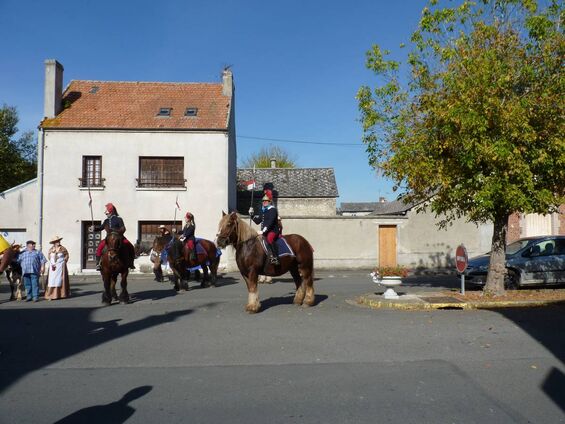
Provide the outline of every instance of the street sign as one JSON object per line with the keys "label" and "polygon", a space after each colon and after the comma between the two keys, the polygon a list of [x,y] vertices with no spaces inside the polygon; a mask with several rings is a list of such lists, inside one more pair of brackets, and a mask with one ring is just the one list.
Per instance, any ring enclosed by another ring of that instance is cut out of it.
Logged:
{"label": "street sign", "polygon": [[459,273],[463,273],[467,267],[468,261],[468,257],[466,249],[463,244],[462,244],[457,247],[455,254],[456,256],[456,268]]}

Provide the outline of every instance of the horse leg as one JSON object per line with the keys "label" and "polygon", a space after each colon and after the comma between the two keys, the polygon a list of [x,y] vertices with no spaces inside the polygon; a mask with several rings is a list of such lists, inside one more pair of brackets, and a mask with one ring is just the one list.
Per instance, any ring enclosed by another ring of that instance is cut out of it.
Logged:
{"label": "horse leg", "polygon": [[202,266],[203,270],[203,275],[202,280],[200,286],[202,288],[206,288],[210,287],[209,280],[208,282],[209,278],[208,267],[205,265]]}
{"label": "horse leg", "polygon": [[289,270],[292,276],[296,286],[296,293],[294,298],[293,303],[297,305],[301,305],[303,304],[306,293],[304,286],[304,282],[296,265]]}
{"label": "horse leg", "polygon": [[111,279],[110,288],[112,299],[113,300],[118,301],[119,299],[116,290],[117,279],[117,275],[112,275]]}
{"label": "horse leg", "polygon": [[120,297],[119,299],[121,304],[127,304],[131,301],[130,300],[129,294],[127,290],[127,281],[128,271],[126,271],[121,273],[121,282],[120,280],[121,286],[121,290]]}
{"label": "horse leg", "polygon": [[111,305],[111,299],[112,299],[110,291],[110,277],[106,275],[107,276],[103,276],[104,292],[103,290],[102,299],[102,303],[106,305]]}
{"label": "horse leg", "polygon": [[16,300],[21,301],[19,300],[23,300],[25,287],[24,287],[22,275],[18,275],[15,279],[16,296]]}
{"label": "horse leg", "polygon": [[313,306],[315,303],[315,299],[314,286],[313,288],[314,281],[313,268],[308,267],[304,267],[300,269],[300,273],[302,277],[302,282],[303,280],[302,286],[306,285],[305,286],[305,290],[306,294],[305,296],[304,303],[308,306]]}
{"label": "horse leg", "polygon": [[15,294],[14,296],[15,286],[15,278],[12,278],[11,272],[8,270],[6,270],[6,277],[8,281],[10,288],[11,293],[10,298],[9,300],[11,301],[16,299]]}
{"label": "horse leg", "polygon": [[258,286],[257,281],[258,275],[255,271],[251,271],[248,276],[244,278],[246,282],[248,290],[248,301],[245,310],[249,313],[256,313],[260,310],[261,306],[258,295]]}
{"label": "horse leg", "polygon": [[217,272],[219,264],[219,261],[214,260],[210,265],[209,267],[211,276],[211,285],[212,287],[216,287],[217,277]]}

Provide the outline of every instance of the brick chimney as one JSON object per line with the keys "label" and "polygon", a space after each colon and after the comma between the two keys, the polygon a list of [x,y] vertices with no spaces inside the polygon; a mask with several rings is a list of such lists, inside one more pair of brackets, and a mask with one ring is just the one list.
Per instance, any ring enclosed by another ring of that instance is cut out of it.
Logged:
{"label": "brick chimney", "polygon": [[228,68],[223,69],[222,80],[223,85],[222,94],[225,96],[232,97],[234,88],[233,85],[233,75],[230,69]]}
{"label": "brick chimney", "polygon": [[63,75],[64,68],[60,63],[53,59],[47,59],[45,62],[45,75],[44,98],[44,117],[49,118],[53,118],[61,112],[62,108]]}

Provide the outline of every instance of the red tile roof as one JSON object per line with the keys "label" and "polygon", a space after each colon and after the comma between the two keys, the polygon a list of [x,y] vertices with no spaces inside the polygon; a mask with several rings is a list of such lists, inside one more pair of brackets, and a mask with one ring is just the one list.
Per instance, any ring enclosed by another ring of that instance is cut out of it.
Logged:
{"label": "red tile roof", "polygon": [[[87,129],[150,129],[227,130],[231,97],[222,95],[222,83],[182,83],[85,81],[76,80],[71,82],[63,94],[64,109],[54,118],[44,120],[41,124],[42,128]],[[157,117],[160,108],[172,108],[170,117]],[[187,108],[198,108],[197,117],[184,117]]]}

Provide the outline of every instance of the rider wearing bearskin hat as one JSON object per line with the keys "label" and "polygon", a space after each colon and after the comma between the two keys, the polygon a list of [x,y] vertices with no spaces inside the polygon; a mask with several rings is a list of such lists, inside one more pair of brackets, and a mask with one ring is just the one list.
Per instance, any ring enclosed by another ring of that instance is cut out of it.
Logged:
{"label": "rider wearing bearskin hat", "polygon": [[251,216],[254,222],[261,225],[261,230],[257,232],[266,239],[267,243],[268,255],[270,263],[274,265],[279,265],[277,248],[275,242],[280,235],[280,230],[278,216],[278,212],[276,208],[273,204],[273,200],[272,191],[265,188],[262,200],[261,216]]}

